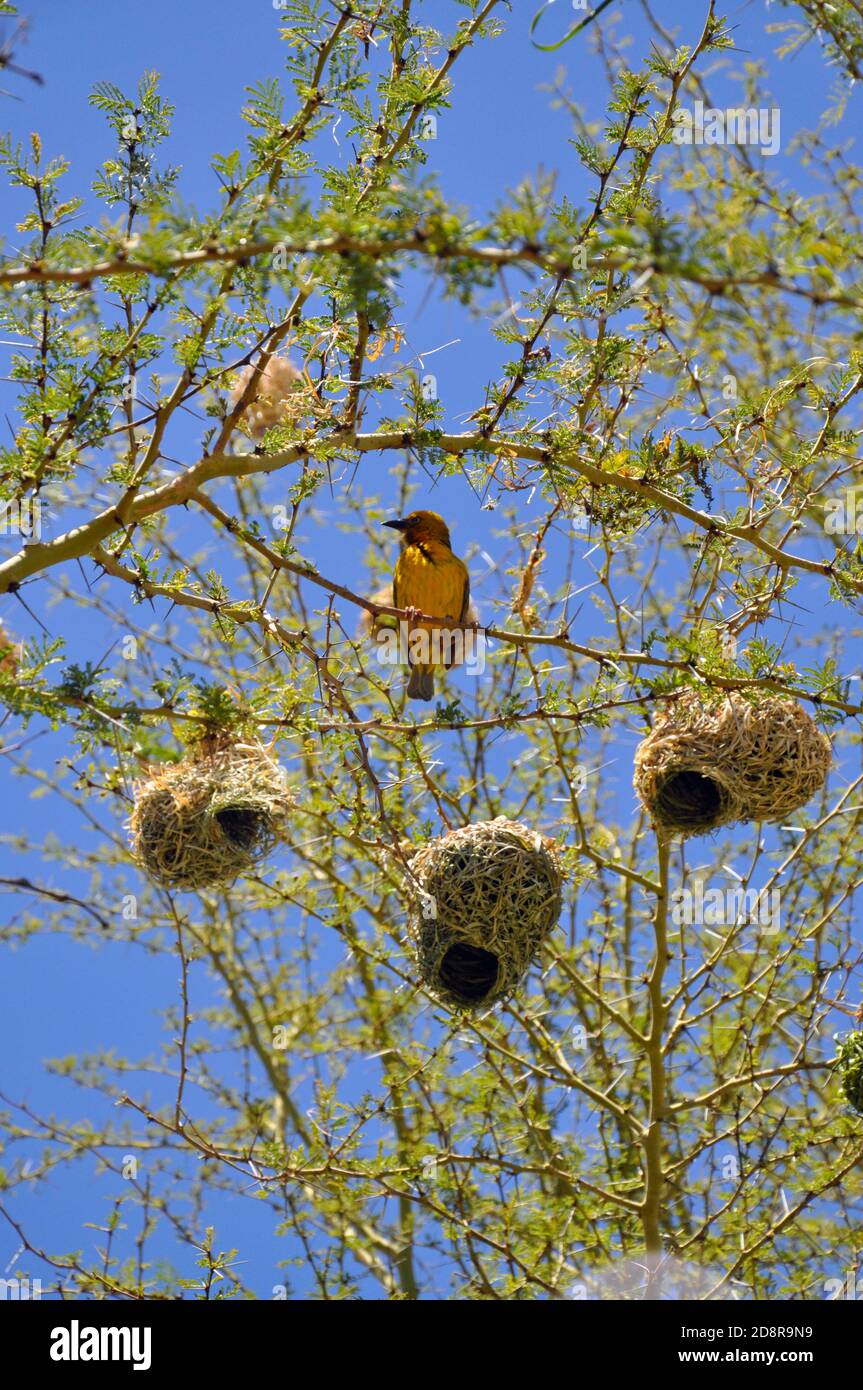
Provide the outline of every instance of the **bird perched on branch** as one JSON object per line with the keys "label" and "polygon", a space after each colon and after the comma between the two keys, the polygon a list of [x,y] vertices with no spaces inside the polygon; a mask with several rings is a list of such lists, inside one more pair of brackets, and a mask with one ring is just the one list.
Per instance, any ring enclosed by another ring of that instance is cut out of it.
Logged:
{"label": "bird perched on branch", "polygon": [[[461,624],[465,621],[470,605],[469,576],[466,566],[452,551],[449,530],[442,517],[431,511],[420,510],[384,524],[402,534],[401,552],[394,571],[393,592],[395,606],[406,611],[411,634],[408,656],[412,669],[407,692],[408,698],[429,701],[434,697],[434,666],[441,663],[447,669],[456,662],[450,650],[447,658],[447,631],[443,624],[415,621],[414,614]],[[444,659],[437,661],[422,658],[436,654],[436,648],[444,653]],[[425,640],[414,641],[417,631],[427,634]]]}
{"label": "bird perched on branch", "polygon": [[[373,642],[379,639],[381,633],[397,630],[397,619],[389,614],[373,615],[370,611],[362,609],[357,623],[356,636],[360,642]],[[391,579],[368,596],[371,603],[390,607],[396,607]],[[479,610],[472,600],[468,606],[464,621],[475,626],[479,626],[480,620]],[[462,663],[458,659],[453,662],[454,667]]]}

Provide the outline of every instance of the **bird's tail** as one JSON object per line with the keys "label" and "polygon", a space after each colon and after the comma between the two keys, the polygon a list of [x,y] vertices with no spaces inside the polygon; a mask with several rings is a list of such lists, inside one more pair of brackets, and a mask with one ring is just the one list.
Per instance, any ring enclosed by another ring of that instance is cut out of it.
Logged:
{"label": "bird's tail", "polygon": [[434,697],[434,683],[433,668],[426,666],[417,665],[412,668],[410,680],[407,690],[407,698],[430,702]]}

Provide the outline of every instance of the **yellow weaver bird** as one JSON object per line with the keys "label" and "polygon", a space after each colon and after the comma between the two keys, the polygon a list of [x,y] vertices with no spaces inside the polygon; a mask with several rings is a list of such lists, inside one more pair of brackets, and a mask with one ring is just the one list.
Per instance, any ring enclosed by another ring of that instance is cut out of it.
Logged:
{"label": "yellow weaver bird", "polygon": [[[393,588],[394,605],[407,613],[409,626],[427,632],[431,638],[447,630],[428,622],[413,623],[413,613],[421,613],[430,617],[457,623],[464,622],[470,605],[469,576],[466,566],[452,551],[449,530],[442,517],[433,512],[420,510],[383,524],[402,533],[401,552],[394,571]],[[409,653],[412,669],[407,692],[408,698],[429,701],[434,697],[434,662],[422,663],[411,649]],[[454,663],[450,658],[442,663],[447,669]]]}

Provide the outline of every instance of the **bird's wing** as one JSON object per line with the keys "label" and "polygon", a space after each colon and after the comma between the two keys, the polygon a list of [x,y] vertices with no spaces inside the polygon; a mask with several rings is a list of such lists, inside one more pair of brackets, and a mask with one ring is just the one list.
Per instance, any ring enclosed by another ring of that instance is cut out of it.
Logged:
{"label": "bird's wing", "polygon": [[402,608],[399,596],[399,579],[400,559],[396,564],[393,575],[392,588],[393,606],[397,608]]}
{"label": "bird's wing", "polygon": [[464,587],[462,607],[459,617],[460,622],[466,621],[467,616],[470,603],[470,577],[466,566],[462,565],[464,573]]}

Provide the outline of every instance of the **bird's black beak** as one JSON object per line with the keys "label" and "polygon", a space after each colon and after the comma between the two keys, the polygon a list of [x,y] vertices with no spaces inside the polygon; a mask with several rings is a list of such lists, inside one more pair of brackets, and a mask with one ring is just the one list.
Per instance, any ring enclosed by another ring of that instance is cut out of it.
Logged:
{"label": "bird's black beak", "polygon": [[401,532],[406,529],[407,523],[404,519],[396,519],[382,523],[387,527]]}

